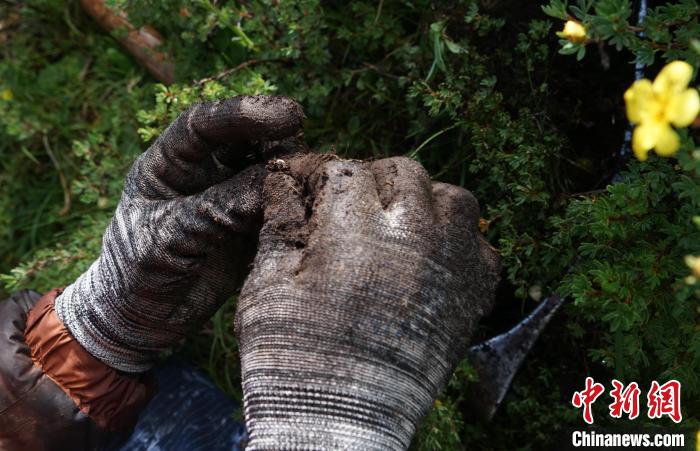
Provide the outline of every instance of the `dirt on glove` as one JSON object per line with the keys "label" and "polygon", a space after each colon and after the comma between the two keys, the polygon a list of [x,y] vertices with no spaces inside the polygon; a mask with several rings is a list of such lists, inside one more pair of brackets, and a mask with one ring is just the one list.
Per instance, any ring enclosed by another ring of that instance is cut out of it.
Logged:
{"label": "dirt on glove", "polygon": [[422,165],[403,157],[364,162],[342,159],[330,153],[280,156],[267,164],[262,196],[264,217],[254,266],[239,297],[236,325],[241,357],[245,412],[251,439],[248,449],[406,449],[420,419],[425,415],[465,351],[478,320],[491,309],[500,268],[497,254],[478,231],[479,206],[472,194],[459,187],[431,181]]}

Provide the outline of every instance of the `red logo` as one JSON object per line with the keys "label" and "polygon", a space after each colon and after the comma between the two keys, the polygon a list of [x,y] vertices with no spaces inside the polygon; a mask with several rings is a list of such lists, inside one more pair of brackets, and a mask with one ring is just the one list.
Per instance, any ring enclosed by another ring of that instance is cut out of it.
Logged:
{"label": "red logo", "polygon": [[[681,383],[676,380],[671,380],[661,385],[656,381],[652,381],[647,397],[648,410],[647,415],[650,419],[661,418],[665,415],[672,419],[675,423],[680,423],[682,419],[680,404],[681,396]],[[610,416],[614,418],[622,418],[623,414],[627,414],[628,419],[633,420],[639,416],[640,409],[639,400],[641,390],[635,381],[626,386],[614,378],[612,382],[613,388],[609,393],[613,400],[609,405]],[[593,424],[592,406],[605,390],[603,385],[594,381],[592,377],[586,377],[585,389],[579,392],[574,392],[572,399],[572,405],[577,408],[583,408],[583,418],[586,423]]]}
{"label": "red logo", "polygon": [[680,423],[682,416],[680,406],[680,397],[681,385],[679,381],[675,380],[671,380],[660,386],[657,381],[652,381],[651,387],[647,395],[648,401],[648,416],[650,419],[657,418],[667,415],[676,423]]}
{"label": "red logo", "polygon": [[639,396],[641,391],[636,382],[632,382],[625,389],[623,383],[613,378],[612,383],[614,387],[610,392],[610,396],[615,400],[609,406],[610,416],[614,418],[621,418],[623,412],[628,414],[628,418],[632,420],[638,417],[639,413]]}
{"label": "red logo", "polygon": [[605,390],[603,385],[599,383],[594,383],[593,377],[586,377],[586,388],[580,392],[574,392],[572,399],[572,403],[574,407],[579,408],[583,407],[583,417],[585,422],[589,424],[593,424],[593,419],[591,406],[596,400]]}

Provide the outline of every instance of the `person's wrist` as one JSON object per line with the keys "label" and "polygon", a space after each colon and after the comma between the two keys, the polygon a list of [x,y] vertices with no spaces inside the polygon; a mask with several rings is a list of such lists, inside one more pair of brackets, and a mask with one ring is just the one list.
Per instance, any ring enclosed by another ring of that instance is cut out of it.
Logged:
{"label": "person's wrist", "polygon": [[284,420],[274,419],[268,422],[264,420],[257,422],[255,433],[251,434],[246,449],[250,451],[289,449],[337,449],[361,451],[376,450],[403,450],[408,448],[412,434],[402,434],[399,438],[394,431],[368,429],[357,425],[348,419],[338,420],[331,420],[321,417],[304,417],[304,421],[296,421],[295,417]]}
{"label": "person's wrist", "polygon": [[[337,299],[338,305],[317,309],[313,318],[292,306],[312,304],[316,296],[306,293],[291,293],[285,288],[272,285],[247,293],[240,299],[237,329],[242,360],[242,377],[246,422],[250,437],[250,450],[285,449],[312,449],[401,450],[409,446],[418,423],[428,410],[444,381],[449,364],[439,357],[445,344],[436,339],[426,342],[416,338],[422,335],[411,322],[376,315],[376,310],[346,323],[344,317],[349,313],[341,307],[351,303],[346,291],[317,292],[319,299]],[[378,300],[354,296],[359,305],[368,305]],[[339,284],[353,292],[353,281]]]}
{"label": "person's wrist", "polygon": [[107,365],[118,370],[130,373],[140,373],[149,370],[158,353],[146,352],[144,348],[127,344],[124,339],[124,335],[132,335],[132,340],[137,340],[117,305],[128,295],[120,285],[103,280],[101,267],[104,263],[101,257],[59,295],[54,303],[57,316],[80,345],[96,358]]}
{"label": "person's wrist", "polygon": [[101,429],[115,431],[128,430],[134,425],[138,414],[155,392],[156,388],[155,381],[150,374],[128,377],[120,374],[112,367],[101,362],[78,342],[56,314],[55,303],[62,290],[58,289],[46,293],[32,308],[28,313],[24,337],[33,363],[61,389],[73,402],[78,409],[92,419]]}
{"label": "person's wrist", "polygon": [[390,380],[368,386],[355,382],[344,386],[337,380],[311,385],[308,380],[283,382],[278,377],[265,380],[249,381],[246,385],[257,384],[259,388],[249,389],[244,399],[250,440],[247,450],[308,449],[389,450],[404,450],[409,446],[418,421],[423,415],[423,407],[416,404],[424,397],[419,394],[402,393],[391,386]]}

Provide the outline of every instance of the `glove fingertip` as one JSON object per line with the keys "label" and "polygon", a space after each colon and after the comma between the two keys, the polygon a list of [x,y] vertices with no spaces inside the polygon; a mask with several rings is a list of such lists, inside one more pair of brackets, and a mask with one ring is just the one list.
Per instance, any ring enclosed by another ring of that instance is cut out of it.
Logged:
{"label": "glove fingertip", "polygon": [[464,224],[471,231],[477,231],[480,214],[480,208],[479,203],[475,196],[469,191],[461,187],[439,182],[432,182],[432,192],[435,209],[439,220],[444,223],[451,223]]}
{"label": "glove fingertip", "polygon": [[243,136],[249,140],[278,140],[296,135],[302,127],[302,122],[305,117],[303,109],[299,103],[289,97],[279,96],[244,96],[237,99],[236,111],[231,115],[233,120],[243,126],[241,130]]}

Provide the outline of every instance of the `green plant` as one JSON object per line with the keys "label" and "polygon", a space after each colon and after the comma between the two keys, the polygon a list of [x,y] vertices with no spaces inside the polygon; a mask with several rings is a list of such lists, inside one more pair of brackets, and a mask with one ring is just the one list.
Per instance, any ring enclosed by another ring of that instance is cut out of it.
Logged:
{"label": "green plant", "polygon": [[[473,376],[464,362],[416,437],[416,449],[540,449],[552,446],[556,431],[581,421],[568,402],[588,373],[603,381],[615,377],[641,382],[674,377],[683,382],[684,425],[696,424],[700,395],[700,344],[698,287],[685,282],[690,272],[683,260],[686,255],[700,255],[698,231],[692,221],[699,203],[697,130],[683,128],[677,158],[620,164],[617,155],[626,129],[623,94],[634,80],[633,61],[641,62],[652,79],[663,62],[680,59],[699,69],[698,4],[692,0],[670,2],[651,9],[642,25],[634,22],[636,3],[626,0],[526,2],[461,0],[457,2],[401,1],[392,2],[303,0],[296,2],[257,0],[246,2],[112,0],[110,5],[125,9],[134,24],[151,24],[165,36],[166,50],[175,59],[177,83],[167,87],[155,82],[81,11],[77,2],[39,0],[28,3],[4,1],[8,25],[0,28],[3,57],[0,61],[0,271],[5,292],[26,286],[41,290],[70,283],[99,253],[100,236],[119,197],[123,177],[136,155],[183,109],[197,101],[245,93],[280,93],[298,98],[306,109],[306,137],[313,148],[358,158],[405,154],[423,163],[435,179],[468,187],[482,202],[482,228],[503,257],[505,278],[494,316],[482,326],[478,339],[504,330],[535,305],[539,293],[561,292],[571,300],[535,348],[492,424],[471,421],[464,397]],[[233,300],[218,313],[211,325],[176,351],[196,360],[228,392],[239,397],[237,357],[231,326]],[[554,35],[571,18],[585,26],[587,39],[575,43]],[[608,185],[617,173],[622,182]]]}

